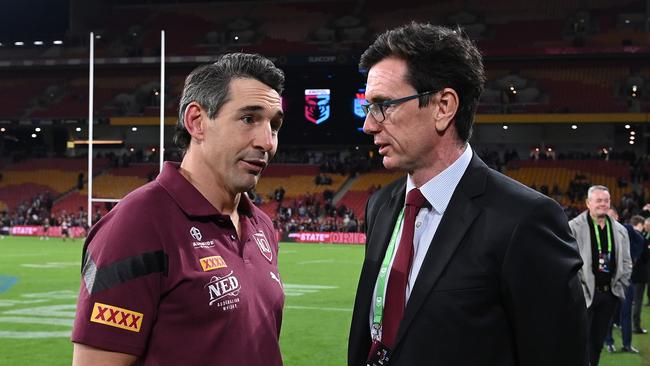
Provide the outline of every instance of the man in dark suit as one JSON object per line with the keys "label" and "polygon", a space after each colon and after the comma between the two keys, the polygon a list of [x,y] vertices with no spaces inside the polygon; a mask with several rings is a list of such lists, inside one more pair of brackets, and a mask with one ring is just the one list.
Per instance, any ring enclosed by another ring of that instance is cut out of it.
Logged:
{"label": "man in dark suit", "polygon": [[643,235],[644,222],[645,220],[641,215],[635,215],[630,219],[630,223],[637,236],[630,233],[631,250],[632,248],[632,242],[635,241],[634,237],[637,237],[636,241],[642,244],[641,253],[634,262],[631,277],[631,281],[633,288],[632,323],[633,333],[640,334],[648,334],[647,330],[642,328],[641,323],[641,316],[643,301],[643,296],[648,277],[648,272],[647,268],[650,257],[650,249],[648,246],[648,242]]}
{"label": "man in dark suit", "polygon": [[392,366],[434,365],[438,366],[459,365],[486,366],[586,365],[586,304],[578,278],[582,262],[563,211],[556,202],[488,168],[468,145],[474,114],[485,80],[481,55],[474,45],[461,31],[425,24],[413,23],[381,34],[361,58],[360,67],[368,71],[364,131],[373,137],[386,168],[405,171],[407,175],[371,195],[366,208],[367,236],[366,252],[356,296],[349,340],[348,366],[388,364]]}

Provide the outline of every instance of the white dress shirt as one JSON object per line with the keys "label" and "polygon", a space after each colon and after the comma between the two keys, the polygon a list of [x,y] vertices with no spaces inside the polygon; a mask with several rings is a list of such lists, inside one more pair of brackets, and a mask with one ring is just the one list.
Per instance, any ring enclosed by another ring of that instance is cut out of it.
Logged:
{"label": "white dress shirt", "polygon": [[[406,303],[408,302],[411,292],[437,229],[446,209],[457,186],[470,163],[473,153],[469,143],[465,150],[457,160],[440,173],[421,186],[420,190],[431,206],[431,208],[427,207],[421,208],[416,218],[414,236],[414,256],[406,288]],[[377,289],[375,284],[370,311],[370,324],[372,327],[374,312],[374,303]],[[407,177],[406,194],[416,187],[409,174]],[[399,222],[400,226],[394,249],[396,254],[400,241],[403,222]],[[386,279],[387,285],[390,275],[390,269]],[[389,268],[393,266],[391,261]]]}

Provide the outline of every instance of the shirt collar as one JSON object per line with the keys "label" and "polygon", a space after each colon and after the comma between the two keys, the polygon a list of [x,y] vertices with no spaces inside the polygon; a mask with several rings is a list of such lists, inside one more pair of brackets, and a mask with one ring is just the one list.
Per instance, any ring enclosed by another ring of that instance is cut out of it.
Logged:
{"label": "shirt collar", "polygon": [[[439,215],[444,213],[458,184],[470,163],[473,153],[471,147],[468,143],[465,151],[447,168],[420,187],[421,192],[434,209]],[[417,188],[413,182],[410,173],[407,178],[407,194],[412,189]]]}
{"label": "shirt collar", "polygon": [[[175,162],[165,161],[163,167],[162,172],[157,176],[156,180],[169,194],[183,211],[189,216],[209,216],[222,215],[180,172],[179,173],[180,163]],[[246,194],[241,194],[240,202],[237,209],[248,216],[252,216],[252,203],[248,198]]]}

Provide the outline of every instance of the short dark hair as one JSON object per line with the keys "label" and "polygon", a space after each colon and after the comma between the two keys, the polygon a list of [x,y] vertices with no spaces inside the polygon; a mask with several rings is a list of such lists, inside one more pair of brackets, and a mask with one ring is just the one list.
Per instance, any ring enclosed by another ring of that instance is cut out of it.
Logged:
{"label": "short dark hair", "polygon": [[258,54],[232,53],[221,55],[214,63],[200,66],[194,69],[186,78],[179,106],[179,118],[175,129],[174,142],[180,149],[187,150],[191,137],[184,124],[184,115],[187,107],[191,102],[196,102],[207,111],[208,116],[211,120],[216,117],[220,109],[229,99],[229,86],[231,81],[236,78],[249,78],[257,80],[269,86],[280,94],[282,93],[285,79],[283,71],[278,68],[268,59]]}
{"label": "short dark hair", "polygon": [[635,215],[630,218],[630,222],[632,226],[636,226],[640,224],[642,224],[643,225],[645,221],[644,217],[643,217],[639,215]]}
{"label": "short dark hair", "polygon": [[[459,97],[459,107],[455,117],[455,125],[460,141],[467,142],[471,136],[474,116],[485,82],[485,74],[481,55],[477,47],[460,28],[455,29],[424,23],[410,22],[412,23],[384,32],[375,41],[362,55],[360,61],[360,68],[367,70],[384,59],[392,56],[405,60],[408,68],[406,81],[414,87],[418,93],[441,89],[447,87],[454,89]],[[420,108],[427,106],[432,96],[422,96],[420,100]]]}

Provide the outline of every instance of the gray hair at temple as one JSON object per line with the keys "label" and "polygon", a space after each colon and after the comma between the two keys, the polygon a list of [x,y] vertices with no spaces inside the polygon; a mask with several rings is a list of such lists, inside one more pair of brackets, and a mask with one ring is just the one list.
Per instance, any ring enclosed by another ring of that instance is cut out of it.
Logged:
{"label": "gray hair at temple", "polygon": [[606,186],[600,185],[593,185],[588,189],[587,196],[589,198],[592,196],[593,192],[598,190],[608,192],[609,194],[609,190]]}
{"label": "gray hair at temple", "polygon": [[278,68],[269,59],[257,54],[231,53],[220,56],[214,63],[200,66],[195,69],[187,76],[179,105],[179,118],[175,130],[174,143],[185,152],[188,148],[191,137],[184,124],[184,115],[189,103],[196,102],[205,109],[209,118],[214,119],[218,114],[220,109],[229,99],[229,86],[231,81],[236,78],[248,78],[257,80],[269,86],[280,94],[282,94],[285,79],[283,71]]}

